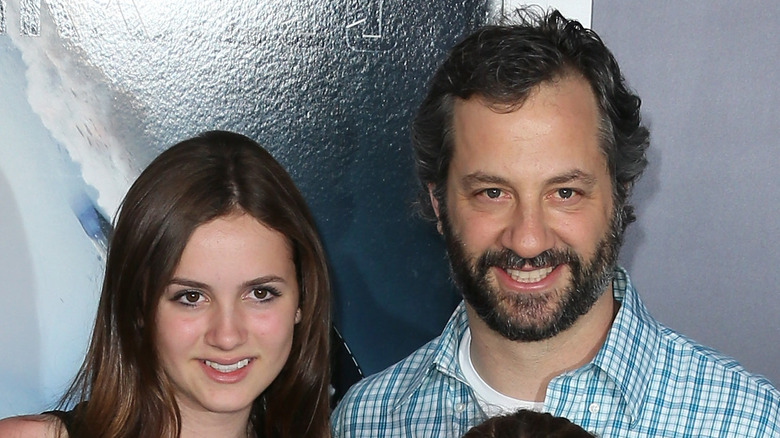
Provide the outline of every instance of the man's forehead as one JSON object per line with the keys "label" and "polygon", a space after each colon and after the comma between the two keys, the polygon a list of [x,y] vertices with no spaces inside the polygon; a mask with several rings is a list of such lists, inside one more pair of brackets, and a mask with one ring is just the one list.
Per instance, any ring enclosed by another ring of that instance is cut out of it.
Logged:
{"label": "man's forehead", "polygon": [[507,170],[518,168],[528,170],[529,162],[546,171],[535,173],[546,178],[567,174],[587,175],[600,174],[607,166],[607,160],[602,147],[599,112],[589,84],[580,77],[561,82],[552,82],[536,89],[522,105],[493,103],[480,96],[456,100],[453,107],[452,154],[453,163],[466,173],[485,171],[489,173],[502,166]]}

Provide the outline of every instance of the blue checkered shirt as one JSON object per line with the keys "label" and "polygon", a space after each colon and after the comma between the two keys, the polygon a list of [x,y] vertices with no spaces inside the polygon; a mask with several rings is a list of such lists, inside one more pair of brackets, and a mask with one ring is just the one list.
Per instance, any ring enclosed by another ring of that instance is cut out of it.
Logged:
{"label": "blue checkered shirt", "polygon": [[[749,373],[734,360],[696,343],[664,326],[652,318],[638,296],[625,270],[616,268],[612,291],[616,300],[622,303],[605,343],[589,364],[556,377],[548,384],[543,410],[564,417],[601,437],[765,437],[780,438],[780,392],[766,379]],[[406,437],[460,437],[471,427],[483,421],[485,417],[458,364],[458,345],[467,326],[465,310],[462,302],[448,322],[441,336],[428,343],[400,362],[355,384],[347,393],[332,415],[333,438]]]}

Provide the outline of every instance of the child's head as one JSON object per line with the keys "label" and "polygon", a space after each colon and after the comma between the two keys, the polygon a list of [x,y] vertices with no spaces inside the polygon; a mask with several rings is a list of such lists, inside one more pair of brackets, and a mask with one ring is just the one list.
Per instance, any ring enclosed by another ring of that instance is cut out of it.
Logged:
{"label": "child's head", "polygon": [[594,436],[564,417],[556,417],[549,414],[522,409],[512,414],[493,417],[470,429],[462,438],[593,438]]}

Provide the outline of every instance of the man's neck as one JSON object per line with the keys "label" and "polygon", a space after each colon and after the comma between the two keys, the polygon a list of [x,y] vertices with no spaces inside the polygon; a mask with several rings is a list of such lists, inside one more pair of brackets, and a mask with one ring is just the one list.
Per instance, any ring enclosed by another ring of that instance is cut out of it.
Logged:
{"label": "man's neck", "polygon": [[475,369],[486,383],[499,392],[508,396],[523,400],[540,402],[544,400],[548,384],[555,377],[568,370],[575,369],[589,362],[597,353],[603,344],[610,328],[617,308],[610,287],[597,301],[588,313],[580,317],[573,326],[550,339],[534,342],[510,341],[491,329],[476,315],[471,307],[466,303],[466,307],[472,339],[471,348],[471,358]]}

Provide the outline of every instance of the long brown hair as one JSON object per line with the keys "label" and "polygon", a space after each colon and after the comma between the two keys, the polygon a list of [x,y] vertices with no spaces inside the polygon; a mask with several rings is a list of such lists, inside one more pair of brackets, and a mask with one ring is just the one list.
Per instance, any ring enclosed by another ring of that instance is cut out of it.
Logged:
{"label": "long brown hair", "polygon": [[288,174],[261,146],[245,136],[223,131],[211,131],[176,144],[158,156],[141,174],[129,190],[121,206],[109,244],[105,275],[91,342],[81,369],[63,400],[63,405],[78,402],[71,437],[179,437],[182,419],[170,385],[159,364],[155,346],[155,316],[160,295],[171,278],[190,235],[199,225],[234,212],[244,212],[286,236],[292,246],[300,293],[301,321],[295,326],[291,353],[280,374],[254,402],[250,418],[258,437],[329,437],[328,415],[330,288],[324,252],[307,205]]}

